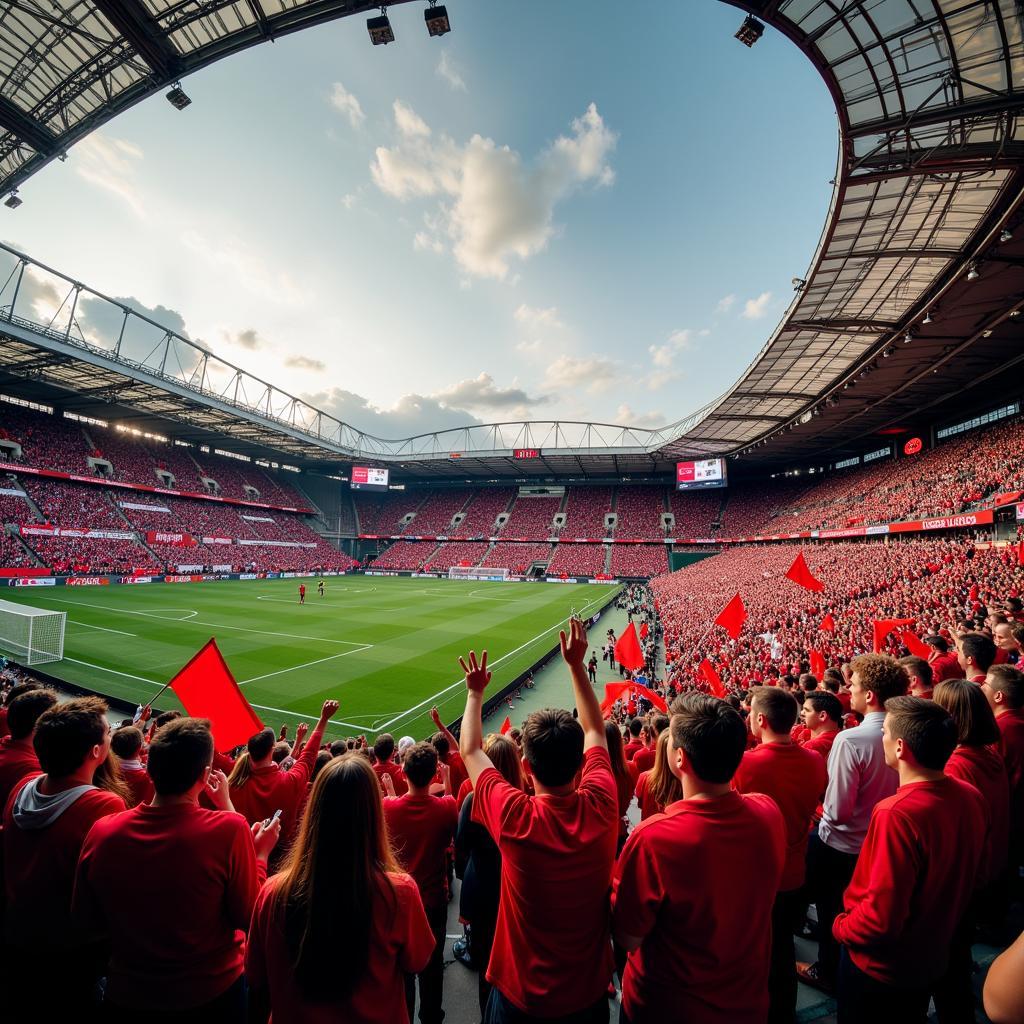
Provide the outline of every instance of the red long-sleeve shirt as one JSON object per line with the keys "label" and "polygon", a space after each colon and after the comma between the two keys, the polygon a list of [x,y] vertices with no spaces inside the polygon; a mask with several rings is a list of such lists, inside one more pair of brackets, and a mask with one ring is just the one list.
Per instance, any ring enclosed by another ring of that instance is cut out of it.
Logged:
{"label": "red long-sleeve shirt", "polygon": [[832,925],[835,939],[845,945],[854,964],[866,974],[886,984],[903,988],[926,988],[945,972],[950,942],[978,882],[989,829],[988,813],[981,795],[974,787],[950,776],[938,780],[907,784],[875,806],[854,874],[844,896],[844,911]]}
{"label": "red long-sleeve shirt", "polygon": [[999,751],[993,747],[979,746],[970,747],[957,746],[945,767],[945,774],[971,784],[981,793],[988,807],[991,823],[990,841],[981,881],[988,882],[999,876],[1006,864],[1008,856],[1010,828],[1010,800],[1008,779],[1005,764]]}
{"label": "red long-sleeve shirt", "polygon": [[5,807],[8,799],[15,786],[28,775],[39,773],[41,769],[34,748],[31,736],[17,741],[6,735],[0,742],[0,808]]}

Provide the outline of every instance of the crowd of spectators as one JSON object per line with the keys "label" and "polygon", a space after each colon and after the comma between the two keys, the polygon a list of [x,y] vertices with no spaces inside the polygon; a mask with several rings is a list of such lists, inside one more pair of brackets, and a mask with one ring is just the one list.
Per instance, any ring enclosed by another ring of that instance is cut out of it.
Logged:
{"label": "crowd of spectators", "polygon": [[565,507],[566,520],[558,534],[564,538],[581,538],[602,539],[608,535],[605,525],[605,518],[611,511],[613,489],[609,487],[595,486],[568,488]]}
{"label": "crowd of spectators", "polygon": [[553,524],[554,516],[558,513],[561,503],[561,498],[544,496],[540,497],[526,497],[520,496],[516,501],[501,533],[502,537],[521,538],[532,540],[546,539],[556,532]]}
{"label": "crowd of spectators", "polygon": [[552,545],[545,543],[529,543],[497,542],[483,560],[481,565],[492,568],[506,568],[513,574],[524,575],[532,564],[539,562],[548,563],[552,554]]}
{"label": "crowd of spectators", "polygon": [[128,524],[113,503],[109,492],[104,488],[88,484],[81,484],[46,478],[26,475],[20,479],[25,489],[42,513],[47,523],[64,528],[95,529],[123,531],[128,529]]}
{"label": "crowd of spectators", "polygon": [[81,475],[91,475],[92,471],[86,460],[90,452],[80,426],[69,420],[6,402],[0,401],[0,438],[17,442],[22,448],[21,461],[24,465],[36,468],[45,468]]}
{"label": "crowd of spectators", "polygon": [[621,538],[650,539],[660,539],[666,536],[661,517],[668,510],[665,505],[665,490],[661,487],[619,486],[617,490],[615,501],[615,512],[617,516],[614,535]]}
{"label": "crowd of spectators", "polygon": [[131,573],[136,567],[153,567],[153,555],[138,541],[56,536],[30,536],[24,538],[43,564],[59,574],[74,573],[102,574],[107,573],[122,574]]}
{"label": "crowd of spectators", "polygon": [[477,542],[462,541],[441,544],[430,556],[424,566],[425,571],[446,572],[453,566],[476,566],[486,554],[489,545],[487,541]]}
{"label": "crowd of spectators", "polygon": [[402,570],[411,571],[420,569],[425,563],[431,560],[434,552],[438,549],[438,545],[433,542],[397,541],[374,559],[368,568],[376,570]]}
{"label": "crowd of spectators", "polygon": [[464,490],[439,490],[430,492],[428,496],[418,508],[413,519],[401,531],[406,534],[434,536],[449,536],[451,524],[453,517],[462,510],[470,493]]}
{"label": "crowd of spectators", "polygon": [[398,534],[402,528],[402,521],[406,515],[415,511],[424,499],[423,493],[401,491],[384,494],[375,494],[371,492],[359,491],[353,493],[360,534],[387,536]]}
{"label": "crowd of spectators", "polygon": [[612,576],[627,577],[652,577],[664,574],[668,568],[667,546],[663,544],[612,544],[611,549],[611,558],[609,572]]}
{"label": "crowd of spectators", "polygon": [[606,572],[607,547],[601,544],[582,544],[562,542],[556,545],[555,552],[548,567],[548,574],[554,576],[592,576]]}
{"label": "crowd of spectators", "polygon": [[[17,524],[23,524],[38,521],[35,513],[25,499],[23,495],[13,494],[0,494],[0,525],[8,523]],[[22,489],[20,483],[14,477],[0,477],[0,488],[14,491]]]}
{"label": "crowd of spectators", "polygon": [[467,507],[465,518],[451,533],[452,538],[489,537],[495,534],[497,517],[506,511],[516,493],[512,488],[499,487],[475,490]]}
{"label": "crowd of spectators", "polygon": [[19,540],[0,529],[0,567],[17,568],[32,567],[34,563],[31,557]]}

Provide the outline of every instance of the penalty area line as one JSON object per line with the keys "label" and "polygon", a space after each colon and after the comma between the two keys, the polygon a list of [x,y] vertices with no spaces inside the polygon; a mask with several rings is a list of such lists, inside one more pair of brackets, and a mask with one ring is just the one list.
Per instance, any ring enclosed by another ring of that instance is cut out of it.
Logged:
{"label": "penalty area line", "polygon": [[371,649],[373,645],[361,645],[359,648],[314,660],[261,675],[238,681],[239,686],[291,672],[301,670],[319,664],[359,653],[364,650]]}

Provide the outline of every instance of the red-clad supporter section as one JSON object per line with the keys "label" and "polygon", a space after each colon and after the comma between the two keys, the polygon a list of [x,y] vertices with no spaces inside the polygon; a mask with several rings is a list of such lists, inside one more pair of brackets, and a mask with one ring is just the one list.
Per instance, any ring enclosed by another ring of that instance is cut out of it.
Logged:
{"label": "red-clad supporter section", "polygon": [[401,528],[401,520],[409,513],[414,512],[425,496],[420,492],[403,492],[398,491],[385,494],[374,494],[359,492],[353,494],[359,521],[359,532],[364,535],[387,536],[398,534]]}
{"label": "red-clad supporter section", "polygon": [[650,577],[665,573],[668,568],[667,546],[663,544],[640,545],[626,544],[614,544],[611,550],[610,574],[614,576],[633,577]]}
{"label": "red-clad supporter section", "polygon": [[563,538],[581,538],[602,539],[609,534],[604,525],[606,515],[611,511],[612,487],[570,487],[567,494],[566,509],[566,521],[559,534]]}
{"label": "red-clad supporter section", "polygon": [[495,523],[498,516],[506,511],[515,494],[511,487],[476,490],[466,509],[465,519],[450,533],[453,538],[480,537],[495,536]]}
{"label": "red-clad supporter section", "polygon": [[112,501],[109,492],[104,488],[38,477],[25,476],[20,482],[43,514],[45,521],[62,527],[92,529],[127,530],[128,526]]}
{"label": "red-clad supporter section", "polygon": [[[37,519],[24,497],[17,494],[8,494],[0,493],[0,524],[9,523],[21,524]],[[15,479],[0,478],[0,491],[7,490],[16,491],[21,490],[21,483]]]}
{"label": "red-clad supporter section", "polygon": [[440,545],[430,556],[424,567],[427,571],[445,572],[453,566],[475,566],[485,555],[489,546],[487,542],[451,542]]}
{"label": "red-clad supporter section", "polygon": [[430,560],[433,553],[437,549],[437,545],[431,542],[399,541],[392,545],[371,564],[370,569],[405,570],[417,570]]}
{"label": "red-clad supporter section", "polygon": [[468,490],[443,490],[431,492],[422,505],[418,508],[412,521],[402,530],[403,534],[437,536],[448,536],[454,515],[460,512],[470,495]]}
{"label": "red-clad supporter section", "polygon": [[553,518],[559,510],[561,497],[525,497],[520,495],[516,501],[509,518],[500,534],[505,538],[543,539],[554,534],[555,530],[552,525]]}
{"label": "red-clad supporter section", "polygon": [[22,453],[19,461],[27,465],[43,467],[70,473],[89,475],[93,473],[87,462],[89,451],[85,437],[79,425],[71,421],[0,401],[0,439],[14,441],[21,445]]}
{"label": "red-clad supporter section", "polygon": [[67,537],[32,536],[25,539],[45,565],[53,569],[55,573],[86,572],[98,574],[107,573],[130,573],[134,568],[154,565],[154,556],[140,543],[133,540]]}
{"label": "red-clad supporter section", "polygon": [[600,544],[587,544],[561,543],[556,546],[555,554],[548,567],[549,575],[590,576],[605,572],[606,547]]}
{"label": "red-clad supporter section", "polygon": [[491,568],[505,568],[516,574],[524,574],[534,562],[549,562],[552,545],[547,543],[510,543],[498,542],[482,561],[481,566]]}
{"label": "red-clad supporter section", "polygon": [[617,517],[614,536],[621,538],[648,539],[662,539],[666,534],[661,518],[662,514],[667,511],[664,500],[665,490],[661,487],[622,486],[617,489],[615,510]]}
{"label": "red-clad supporter section", "polygon": [[[670,536],[705,538],[714,534],[713,523],[717,520],[725,494],[717,489],[684,492],[672,491],[670,495],[670,510],[674,517],[674,526],[670,531]],[[619,531],[619,536],[625,535]]]}
{"label": "red-clad supporter section", "polygon": [[17,568],[34,566],[34,562],[17,539],[0,531],[0,566],[11,568]]}

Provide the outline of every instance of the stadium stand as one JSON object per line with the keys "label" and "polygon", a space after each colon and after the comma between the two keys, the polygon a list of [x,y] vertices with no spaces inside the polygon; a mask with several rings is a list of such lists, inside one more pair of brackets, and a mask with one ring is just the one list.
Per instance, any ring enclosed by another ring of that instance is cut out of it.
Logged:
{"label": "stadium stand", "polygon": [[57,573],[82,572],[97,574],[108,572],[117,574],[130,573],[137,568],[154,567],[154,556],[137,541],[54,536],[31,536],[23,539],[43,563]]}
{"label": "stadium stand", "polygon": [[548,562],[552,554],[552,545],[547,543],[522,543],[500,542],[493,546],[481,563],[481,567],[498,568],[505,568],[514,574],[524,574],[534,562]]}
{"label": "stadium stand", "polygon": [[89,451],[82,430],[74,422],[6,402],[0,402],[0,438],[17,442],[22,450],[20,459],[15,460],[25,465],[83,475],[93,475],[87,461]]}
{"label": "stadium stand", "polygon": [[606,515],[611,511],[612,493],[611,487],[572,487],[568,489],[565,508],[566,520],[559,533],[559,537],[572,539],[578,538],[602,539],[609,534],[604,525]]}
{"label": "stadium stand", "polygon": [[609,573],[614,576],[629,577],[653,577],[665,573],[668,568],[667,545],[657,545],[613,544],[611,548],[611,559]]}
{"label": "stadium stand", "polygon": [[453,566],[476,566],[486,553],[489,546],[487,542],[448,542],[436,548],[424,565],[424,570],[438,572],[446,572]]}
{"label": "stadium stand", "polygon": [[561,505],[561,497],[525,497],[520,494],[517,498],[510,515],[500,535],[504,537],[521,537],[529,539],[541,539],[554,535],[553,519]]}
{"label": "stadium stand", "polygon": [[515,494],[512,488],[483,488],[475,491],[465,511],[465,518],[450,534],[454,539],[479,536],[488,537],[495,535],[497,517],[506,511]]}
{"label": "stadium stand", "polygon": [[615,501],[615,510],[617,517],[614,535],[620,538],[651,539],[662,539],[665,535],[665,530],[660,516],[666,511],[663,488],[624,486],[617,489]]}
{"label": "stadium stand", "polygon": [[716,490],[682,492],[674,491],[670,493],[669,510],[674,515],[674,526],[670,532],[673,537],[707,537],[715,534],[714,524],[717,520],[723,501],[731,497],[732,489],[730,487],[728,495]]}
{"label": "stadium stand", "polygon": [[593,576],[605,572],[606,556],[606,546],[599,544],[563,543],[556,545],[555,553],[548,567],[549,574],[555,576],[561,575],[572,576]]}
{"label": "stadium stand", "polygon": [[46,521],[59,527],[95,529],[125,530],[127,526],[125,519],[112,502],[110,494],[105,488],[86,484],[79,484],[41,477],[25,476],[20,482],[43,514]]}
{"label": "stadium stand", "polygon": [[413,519],[402,530],[403,534],[434,536],[448,536],[453,517],[460,512],[470,496],[470,492],[463,490],[444,490],[430,493],[417,510]]}
{"label": "stadium stand", "polygon": [[390,492],[386,494],[375,494],[364,492],[354,492],[353,496],[357,515],[360,534],[389,536],[398,533],[401,527],[401,520],[408,514],[415,511],[424,498],[423,493],[409,492]]}
{"label": "stadium stand", "polygon": [[438,547],[434,542],[397,541],[371,563],[370,568],[377,570],[418,570],[426,563],[431,560],[433,553]]}

